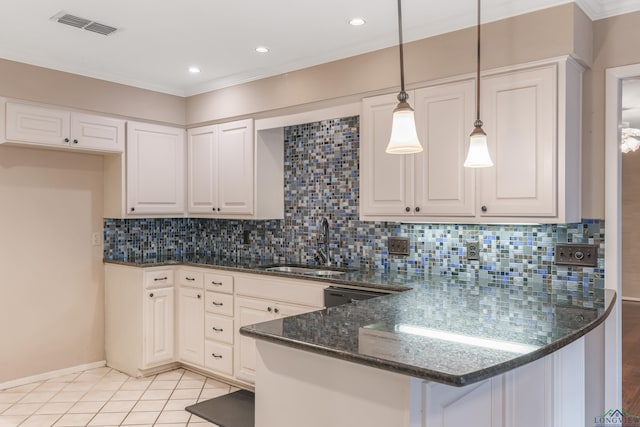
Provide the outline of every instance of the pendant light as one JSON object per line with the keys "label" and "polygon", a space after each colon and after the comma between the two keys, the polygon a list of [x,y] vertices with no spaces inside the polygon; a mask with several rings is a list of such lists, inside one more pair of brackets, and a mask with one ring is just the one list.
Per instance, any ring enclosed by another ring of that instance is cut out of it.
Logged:
{"label": "pendant light", "polygon": [[480,119],[480,21],[481,0],[478,0],[477,13],[477,79],[476,83],[477,87],[476,108],[477,115],[474,125],[474,129],[470,136],[470,141],[468,153],[463,167],[476,168],[492,167],[493,165],[488,149],[487,142],[487,136],[482,128],[483,123]]}
{"label": "pendant light", "polygon": [[408,103],[408,95],[405,90],[404,79],[402,26],[401,0],[398,0],[398,18],[399,40],[400,65],[401,83],[401,90],[397,98],[399,102],[393,113],[392,129],[390,139],[385,151],[391,154],[410,154],[422,152],[423,149],[418,139],[415,122],[414,111]]}

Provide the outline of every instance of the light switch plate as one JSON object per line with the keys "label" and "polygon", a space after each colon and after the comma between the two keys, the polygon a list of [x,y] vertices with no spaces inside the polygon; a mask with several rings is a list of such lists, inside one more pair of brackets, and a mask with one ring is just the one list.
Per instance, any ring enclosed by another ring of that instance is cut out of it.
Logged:
{"label": "light switch plate", "polygon": [[582,244],[556,244],[555,249],[555,264],[558,265],[584,266],[593,267],[597,267],[598,263],[598,245]]}
{"label": "light switch plate", "polygon": [[410,242],[409,238],[403,237],[388,237],[388,248],[389,254],[394,255],[410,255]]}

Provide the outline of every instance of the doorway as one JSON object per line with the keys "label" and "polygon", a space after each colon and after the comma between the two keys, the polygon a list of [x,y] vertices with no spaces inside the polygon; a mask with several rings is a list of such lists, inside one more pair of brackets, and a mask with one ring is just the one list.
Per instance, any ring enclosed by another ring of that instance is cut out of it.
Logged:
{"label": "doorway", "polygon": [[[625,390],[625,404],[633,404],[635,399],[632,384],[636,381],[630,376],[634,373],[627,370],[628,379],[623,374],[623,361],[630,362],[623,355],[622,314],[632,314],[633,306],[621,304],[621,299],[624,295],[623,286],[623,246],[622,231],[624,219],[623,208],[623,157],[622,159],[623,89],[640,76],[640,64],[606,69],[605,146],[605,222],[607,230],[607,236],[605,244],[605,268],[606,274],[605,287],[616,291],[618,298],[616,306],[605,324],[605,407],[610,408],[625,408],[623,404],[623,385],[628,386]],[[630,339],[625,345],[625,351],[628,345],[633,345],[633,337],[626,337]],[[625,147],[626,154],[634,151]],[[626,244],[631,244],[633,239],[627,239]],[[630,323],[633,318],[625,316]],[[628,112],[623,115],[628,119]],[[624,161],[629,162],[630,157]]]}

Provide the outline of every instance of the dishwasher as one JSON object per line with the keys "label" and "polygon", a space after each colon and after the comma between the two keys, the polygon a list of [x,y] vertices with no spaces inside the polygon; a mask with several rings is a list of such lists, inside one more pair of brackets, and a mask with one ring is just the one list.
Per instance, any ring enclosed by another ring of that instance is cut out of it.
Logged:
{"label": "dishwasher", "polygon": [[324,304],[326,308],[332,307],[353,302],[356,301],[369,299],[385,295],[389,295],[389,293],[372,291],[372,290],[344,288],[331,286],[324,289]]}

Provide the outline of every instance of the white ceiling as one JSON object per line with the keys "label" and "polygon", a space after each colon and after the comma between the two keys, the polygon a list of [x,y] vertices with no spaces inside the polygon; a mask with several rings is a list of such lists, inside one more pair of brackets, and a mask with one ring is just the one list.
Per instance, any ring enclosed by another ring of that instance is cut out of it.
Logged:
{"label": "white ceiling", "polygon": [[[387,47],[397,44],[397,21],[395,0],[178,0],[0,0],[0,57],[12,60],[182,96],[186,96],[282,73]],[[403,0],[404,40],[411,41],[475,25],[476,0],[453,0],[445,1]],[[483,0],[483,23],[565,3],[572,0]],[[640,0],[575,0],[593,20],[640,9]],[[61,11],[119,28],[115,34],[104,36],[57,23],[50,18]],[[346,21],[355,16],[365,18],[367,25],[352,28]],[[272,50],[267,54],[258,54],[254,50],[259,44]],[[187,68],[196,65],[203,71],[196,75],[188,73]]]}

